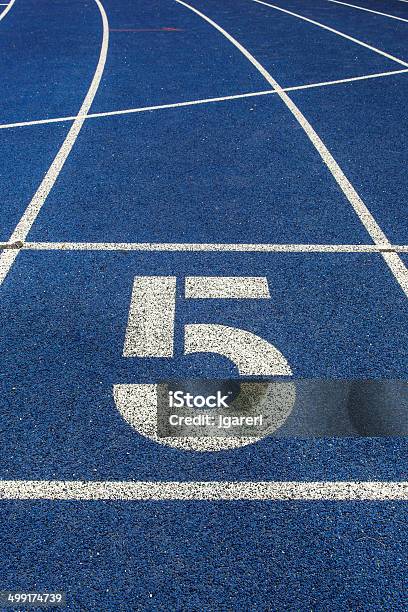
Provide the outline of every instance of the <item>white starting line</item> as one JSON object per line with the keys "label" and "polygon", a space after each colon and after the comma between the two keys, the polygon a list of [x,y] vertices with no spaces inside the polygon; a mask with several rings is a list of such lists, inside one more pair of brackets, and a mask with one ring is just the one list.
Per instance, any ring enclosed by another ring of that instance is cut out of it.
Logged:
{"label": "white starting line", "polygon": [[408,245],[372,244],[288,244],[266,243],[108,243],[40,242],[15,243],[0,243],[0,249],[9,250],[39,250],[82,251],[115,251],[182,252],[200,252],[204,251],[215,252],[309,252],[332,253],[361,253],[408,252]]}
{"label": "white starting line", "polygon": [[0,500],[54,500],[99,501],[232,501],[240,500],[257,501],[408,501],[408,482],[350,481],[328,481],[308,482],[288,481],[234,482],[216,481],[186,482],[164,481],[111,481],[5,480],[0,482]]}

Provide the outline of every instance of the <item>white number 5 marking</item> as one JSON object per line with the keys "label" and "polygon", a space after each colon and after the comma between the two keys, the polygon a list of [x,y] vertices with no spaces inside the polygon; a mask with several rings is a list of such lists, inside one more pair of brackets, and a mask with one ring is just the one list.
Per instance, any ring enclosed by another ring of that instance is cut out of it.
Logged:
{"label": "white number 5 marking", "polygon": [[[174,357],[174,331],[176,304],[176,277],[135,277],[123,353],[124,357]],[[190,324],[185,326],[184,339],[184,354],[201,353],[214,353],[226,357],[235,365],[242,376],[289,376],[292,371],[286,359],[278,349],[262,338],[246,330],[217,324]],[[156,434],[157,400],[157,385],[137,384],[114,384],[114,401],[123,418],[141,434],[157,442],[188,450],[221,450],[236,447],[255,442],[258,438],[220,438],[158,438]],[[266,277],[187,277],[185,283],[185,297],[194,299],[269,299],[270,295]],[[292,409],[295,397],[294,386],[287,384],[285,393],[272,384],[265,400],[272,401],[276,404],[276,413],[280,417],[273,422],[273,429],[277,429],[284,421]]]}

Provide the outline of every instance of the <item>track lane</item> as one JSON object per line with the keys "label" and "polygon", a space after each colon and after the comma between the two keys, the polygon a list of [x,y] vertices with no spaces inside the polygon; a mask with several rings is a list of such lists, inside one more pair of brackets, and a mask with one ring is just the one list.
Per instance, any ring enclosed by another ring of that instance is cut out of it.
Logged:
{"label": "track lane", "polygon": [[[100,82],[105,65],[109,41],[109,23],[103,5],[99,0],[94,0],[99,11],[102,23],[102,38],[98,62],[91,83],[74,122],[71,126],[56,156],[47,171],[38,188],[10,236],[10,242],[24,241],[54,185],[72,149],[85,121],[84,117],[90,109]],[[16,250],[3,251],[0,257],[0,285],[3,283],[18,254]]]}

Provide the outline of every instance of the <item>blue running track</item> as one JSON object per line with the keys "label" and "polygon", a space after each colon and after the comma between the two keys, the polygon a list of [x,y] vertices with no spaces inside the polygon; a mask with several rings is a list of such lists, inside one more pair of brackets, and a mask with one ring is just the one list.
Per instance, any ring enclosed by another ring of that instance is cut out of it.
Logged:
{"label": "blue running track", "polygon": [[[217,353],[184,354],[185,330],[189,324],[218,324],[249,331],[279,349],[297,379],[408,380],[408,214],[408,120],[408,3],[398,0],[349,0],[374,13],[325,0],[186,0],[41,0],[17,0],[0,9],[0,182],[0,390],[0,591],[67,592],[67,611],[155,611],[404,611],[408,609],[407,501],[407,439],[403,437],[268,437],[234,450],[196,452],[166,446],[140,434],[122,416],[115,403],[113,385],[152,385],[166,379],[239,379],[236,363]],[[134,277],[176,277],[174,357],[123,356]],[[270,299],[187,299],[183,280],[192,277],[266,277]],[[340,500],[328,493],[303,501],[293,494],[292,483],[329,487],[337,481],[375,487],[375,500],[349,491]],[[256,493],[248,499],[200,499],[195,486],[206,483],[242,483]],[[127,497],[126,487],[140,482],[173,487],[174,500]],[[288,499],[261,498],[264,482],[282,485]],[[96,496],[68,495],[71,482],[99,487]],[[104,483],[124,483],[118,499],[103,495]],[[85,118],[76,116],[89,95],[92,102]],[[177,483],[188,484],[190,493],[183,500]],[[50,494],[50,481],[56,481],[60,494]],[[41,493],[22,499],[31,486]]]}

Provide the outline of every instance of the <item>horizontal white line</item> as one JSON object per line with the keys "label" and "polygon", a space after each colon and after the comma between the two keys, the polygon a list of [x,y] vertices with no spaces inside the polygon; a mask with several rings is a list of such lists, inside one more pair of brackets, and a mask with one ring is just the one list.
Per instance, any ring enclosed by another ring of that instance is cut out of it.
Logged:
{"label": "horizontal white line", "polygon": [[[183,107],[241,99],[276,94],[275,90],[270,89],[259,91],[220,97],[209,98],[183,102],[165,104],[153,106],[139,107],[120,110],[97,113],[92,113],[85,115],[78,115],[78,117],[86,119],[100,118],[121,115],[131,114]],[[378,73],[329,81],[320,82],[283,88],[282,91],[288,92],[341,84],[402,74],[408,72],[408,68],[399,70]],[[66,117],[53,118],[19,122],[4,124],[0,124],[0,129],[6,129],[39,125],[69,121],[72,121],[77,117],[73,116],[64,116]]]}
{"label": "horizontal white line", "polygon": [[403,18],[389,14],[369,9],[364,7],[351,4],[337,0],[327,0],[330,2],[337,4],[342,5],[363,11],[371,13],[385,17],[401,21],[407,23],[408,23],[408,19]]}
{"label": "horizontal white line", "polygon": [[373,501],[408,500],[408,482],[358,482],[354,481],[342,482],[329,481],[307,482],[286,481],[238,482],[224,482],[220,481],[210,482],[182,482],[100,481],[35,481],[13,480],[11,481],[0,481],[0,499],[7,500],[13,499],[26,500],[121,500],[125,501],[168,500],[192,500],[231,501],[238,500],[261,501],[269,500],[274,501],[297,500],[308,501],[318,500],[341,501]]}
{"label": "horizontal white line", "polygon": [[[193,252],[195,251],[244,252],[342,252],[365,252],[372,253],[388,251],[395,252],[408,252],[408,245],[386,245],[334,244],[279,244],[233,243],[229,244],[219,243],[80,243],[64,242],[60,243],[54,242],[28,242],[23,245],[23,250],[51,250],[74,251],[179,251]],[[11,248],[10,244],[4,243],[0,248]]]}

